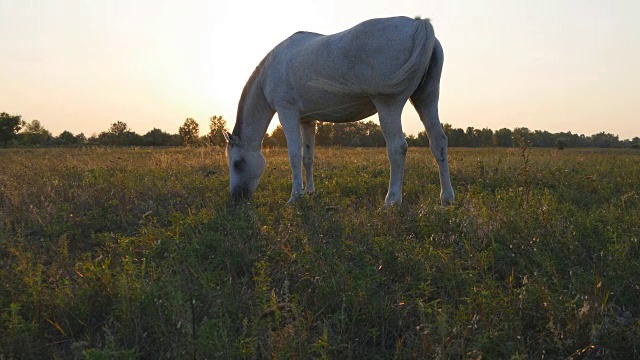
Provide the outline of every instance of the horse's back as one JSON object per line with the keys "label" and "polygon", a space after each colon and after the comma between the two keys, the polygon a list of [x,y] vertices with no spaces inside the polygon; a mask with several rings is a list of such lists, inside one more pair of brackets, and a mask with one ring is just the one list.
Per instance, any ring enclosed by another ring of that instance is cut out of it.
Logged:
{"label": "horse's back", "polygon": [[[323,116],[331,121],[346,121],[356,113],[368,114],[372,112],[370,99],[382,95],[411,94],[428,68],[430,54],[435,40],[432,27],[424,20],[398,17],[368,20],[340,33],[328,35],[305,32],[297,32],[274,48],[266,84],[267,90],[274,98],[273,103],[277,103],[284,98],[284,103],[295,103],[301,112]],[[356,104],[357,109],[349,109],[349,104]],[[339,109],[334,112],[324,110]]]}
{"label": "horse's back", "polygon": [[[312,33],[299,33],[293,36],[286,51],[292,57],[288,74],[294,82],[301,78],[308,80],[320,87],[330,85],[346,91],[352,90],[356,92],[371,93],[385,92],[385,88],[389,81],[397,81],[398,73],[402,68],[413,67],[417,71],[425,72],[428,65],[427,51],[421,51],[425,47],[431,46],[425,41],[428,36],[434,38],[433,34],[425,34],[425,22],[404,17],[368,20],[340,33],[324,36]],[[420,53],[424,53],[426,58],[416,57]],[[309,75],[316,79],[309,79]]]}

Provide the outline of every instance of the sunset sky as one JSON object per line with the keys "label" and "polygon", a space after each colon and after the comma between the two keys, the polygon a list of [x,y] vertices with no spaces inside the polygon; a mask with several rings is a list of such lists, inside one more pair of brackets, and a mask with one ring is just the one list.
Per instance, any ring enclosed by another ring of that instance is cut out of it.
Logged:
{"label": "sunset sky", "polygon": [[[141,135],[155,127],[174,134],[187,117],[194,117],[206,131],[210,115],[223,115],[232,129],[241,88],[257,64],[271,48],[296,31],[305,30],[327,34],[342,31],[366,19],[401,15],[430,17],[445,51],[440,107],[441,120],[456,127],[499,128],[527,127],[532,130],[567,131],[589,135],[605,130],[627,140],[640,134],[640,1],[636,0],[483,0],[432,1],[424,0],[313,1],[299,0],[251,1],[233,0],[127,1],[115,0],[1,0],[0,5],[0,112],[22,115],[25,121],[37,119],[55,135],[64,130],[87,135],[107,130],[110,124],[122,120]],[[424,129],[410,105],[403,114],[404,131],[410,135]],[[276,116],[269,129],[279,124]]]}

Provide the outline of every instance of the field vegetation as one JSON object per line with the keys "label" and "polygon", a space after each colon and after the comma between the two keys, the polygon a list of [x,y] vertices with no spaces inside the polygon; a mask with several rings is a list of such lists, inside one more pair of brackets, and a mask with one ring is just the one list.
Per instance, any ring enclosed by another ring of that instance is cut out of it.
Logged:
{"label": "field vegetation", "polygon": [[410,148],[406,164],[403,206],[386,211],[380,210],[388,184],[388,164],[384,148],[319,148],[316,152],[316,194],[286,207],[291,185],[286,149],[266,149],[267,168],[251,204],[234,204],[229,200],[226,158],[220,148],[80,148],[74,149],[2,149],[0,157],[0,359],[243,359],[271,358],[446,359],[640,359],[640,152],[632,149],[603,150],[506,148],[449,149],[451,172],[457,203],[451,207],[440,207],[437,168],[427,148]]}

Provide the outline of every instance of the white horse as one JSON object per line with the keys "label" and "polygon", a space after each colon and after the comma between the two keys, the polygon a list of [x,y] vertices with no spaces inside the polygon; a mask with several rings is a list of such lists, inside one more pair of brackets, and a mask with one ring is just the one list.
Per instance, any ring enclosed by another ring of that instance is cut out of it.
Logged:
{"label": "white horse", "polygon": [[[390,180],[384,207],[401,204],[404,164],[408,146],[402,130],[401,115],[405,103],[410,99],[426,129],[430,142],[430,148],[439,168],[442,205],[453,204],[454,198],[448,167],[447,140],[438,117],[439,84],[443,62],[443,51],[429,20],[395,17],[365,21],[348,30],[332,35],[324,35],[306,32],[297,32],[276,46],[259,64],[244,87],[238,107],[236,123],[231,134],[224,132],[227,142],[227,154],[230,171],[230,190],[234,198],[251,197],[267,164],[261,151],[261,144],[273,115],[277,112],[286,137],[292,176],[292,189],[289,203],[293,203],[305,193],[314,193],[313,166],[316,120],[338,123],[357,121],[377,113],[385,139],[390,166]],[[306,172],[306,187],[303,191],[302,162]]]}

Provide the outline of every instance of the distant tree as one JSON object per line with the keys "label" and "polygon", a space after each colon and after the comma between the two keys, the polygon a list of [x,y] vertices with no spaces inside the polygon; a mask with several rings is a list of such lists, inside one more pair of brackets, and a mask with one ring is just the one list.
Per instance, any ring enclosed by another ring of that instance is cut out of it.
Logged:
{"label": "distant tree", "polygon": [[511,130],[506,128],[502,128],[502,129],[495,131],[493,137],[493,144],[494,146],[503,147],[512,147],[513,145],[513,135]]}
{"label": "distant tree", "polygon": [[209,143],[214,146],[226,146],[226,141],[222,131],[227,131],[226,125],[226,120],[221,116],[214,115],[208,119],[211,121],[209,126],[210,130],[208,136],[207,134]]}
{"label": "distant tree", "polygon": [[142,141],[143,145],[148,146],[177,146],[182,145],[183,140],[181,136],[176,134],[174,135],[164,132],[159,129],[155,128],[142,136]]}
{"label": "distant tree", "polygon": [[491,129],[487,128],[482,128],[484,129],[474,129],[474,138],[477,146],[484,147],[488,147],[493,146],[493,132]]}
{"label": "distant tree", "polygon": [[2,112],[0,115],[0,144],[8,144],[11,140],[16,138],[24,123],[21,119],[21,115],[9,115],[8,113]]}
{"label": "distant tree", "polygon": [[452,147],[457,147],[468,146],[466,135],[463,129],[457,128],[453,128],[450,124],[446,123],[443,126],[443,130],[448,139],[448,145]]}
{"label": "distant tree", "polygon": [[575,135],[575,140],[574,137],[567,137],[573,146],[578,147],[584,147],[588,146],[588,141],[587,137],[583,134],[579,135]]}
{"label": "distant tree", "polygon": [[284,131],[281,125],[277,125],[277,126],[273,131],[270,136],[270,138],[274,140],[277,145],[277,146],[286,147],[287,145],[286,137],[284,133]]}
{"label": "distant tree", "polygon": [[122,145],[133,146],[140,146],[144,145],[143,139],[141,135],[138,134],[133,131],[129,131],[125,133],[125,137],[124,144]]}
{"label": "distant tree", "polygon": [[409,135],[407,138],[408,145],[411,147],[422,147],[429,146],[429,140],[427,134],[425,130],[424,130],[415,135]]}
{"label": "distant tree", "polygon": [[21,134],[23,139],[23,142],[28,145],[44,145],[52,138],[52,134],[47,130],[43,127],[39,120],[34,120],[26,124],[23,129]]}
{"label": "distant tree", "polygon": [[79,142],[79,139],[70,132],[65,130],[66,131],[61,132],[56,138],[58,144],[64,145],[71,144],[75,144]]}
{"label": "distant tree", "polygon": [[117,136],[112,133],[109,131],[104,131],[99,134],[98,135],[91,138],[90,141],[100,145],[113,146],[117,145]]}
{"label": "distant tree", "polygon": [[519,139],[525,143],[530,145],[531,143],[531,133],[529,129],[525,127],[517,127],[519,128],[515,128],[512,132],[512,136],[516,139]]}
{"label": "distant tree", "polygon": [[99,135],[95,133],[92,133],[89,138],[87,138],[86,142],[89,144],[93,145],[97,145],[98,143],[98,137]]}
{"label": "distant tree", "polygon": [[[547,131],[537,130],[530,134],[530,140],[533,146],[538,147],[552,147],[556,145],[556,141],[557,137]],[[565,140],[566,142],[566,137]]]}
{"label": "distant tree", "polygon": [[429,138],[427,133],[425,129],[417,134],[417,140],[420,145],[418,146],[424,146],[429,147],[430,145]]}
{"label": "distant tree", "polygon": [[198,145],[199,141],[199,126],[197,122],[192,118],[187,118],[184,123],[179,129],[179,134],[183,140],[183,144],[189,146]]}
{"label": "distant tree", "polygon": [[411,135],[406,136],[406,140],[409,147],[415,147],[420,146],[420,145],[417,139],[417,136],[413,134],[409,134]]}
{"label": "distant tree", "polygon": [[367,127],[361,122],[352,122],[348,123],[337,123],[333,125],[333,132],[332,141],[333,145],[347,146],[351,146],[353,139],[358,138],[365,138],[367,135]]}
{"label": "distant tree", "polygon": [[316,135],[315,144],[321,146],[327,146],[332,145],[333,125],[332,123],[328,122],[317,121],[316,126]]}
{"label": "distant tree", "polygon": [[117,136],[123,136],[125,133],[130,131],[130,130],[127,124],[121,121],[118,121],[110,125],[109,133],[110,133]]}
{"label": "distant tree", "polygon": [[111,146],[139,146],[144,145],[144,141],[143,137],[131,130],[125,122],[117,121],[109,126],[109,130],[101,132],[99,135],[93,135],[89,138],[88,143],[95,144]]}
{"label": "distant tree", "polygon": [[75,136],[77,143],[82,144],[87,142],[87,139],[83,132],[80,133],[76,135]]}
{"label": "distant tree", "polygon": [[263,137],[262,146],[265,148],[273,148],[278,146],[278,144],[276,140],[272,138],[269,134],[266,134],[264,138]]}
{"label": "distant tree", "polygon": [[591,140],[592,146],[602,148],[606,148],[615,147],[619,146],[619,140],[618,136],[604,132],[600,132],[591,136]]}
{"label": "distant tree", "polygon": [[465,132],[466,142],[467,146],[472,147],[477,147],[478,145],[478,140],[476,136],[476,129],[472,127],[467,127],[466,131]]}
{"label": "distant tree", "polygon": [[529,139],[529,136],[528,129],[524,128],[516,128],[512,133],[514,144],[522,149],[523,151],[530,148],[532,145]]}
{"label": "distant tree", "polygon": [[111,125],[108,131],[100,133],[97,138],[97,142],[102,145],[119,146],[130,146],[143,145],[143,140],[141,136],[135,132],[131,131],[127,124],[121,121],[117,121]]}
{"label": "distant tree", "polygon": [[363,123],[359,123],[365,132],[364,137],[360,136],[362,146],[373,147],[381,147],[386,145],[385,139],[380,125],[377,124],[372,121],[370,121]]}

